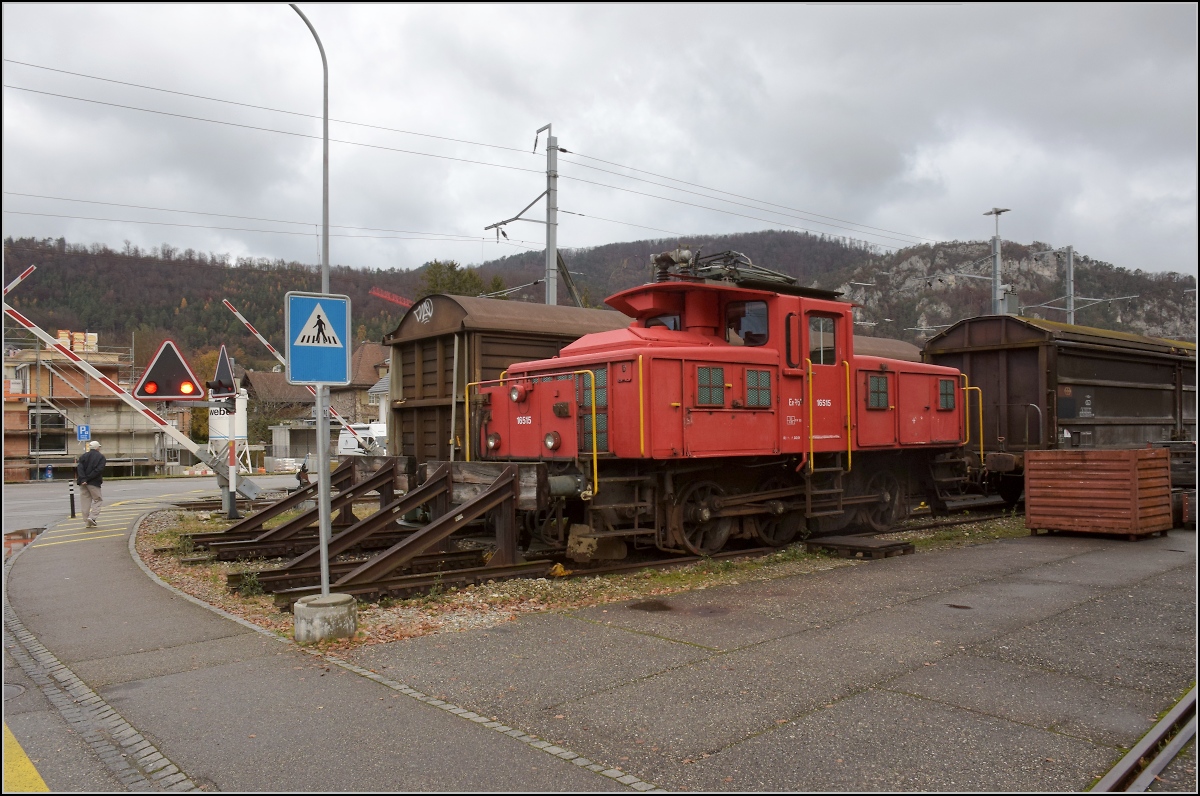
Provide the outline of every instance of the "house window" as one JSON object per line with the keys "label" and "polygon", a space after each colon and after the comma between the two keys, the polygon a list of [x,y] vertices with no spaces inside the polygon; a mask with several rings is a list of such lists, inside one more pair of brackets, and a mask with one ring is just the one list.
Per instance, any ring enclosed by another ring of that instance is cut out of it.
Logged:
{"label": "house window", "polygon": [[[67,453],[66,418],[56,411],[29,411],[28,417],[29,429],[33,432],[30,436],[30,452],[40,454]],[[36,432],[39,415],[41,432],[40,438]]]}
{"label": "house window", "polygon": [[809,316],[809,338],[810,346],[809,358],[813,365],[836,365],[836,348],[835,319],[831,317],[815,316]]}
{"label": "house window", "polygon": [[751,408],[770,408],[772,404],[771,395],[771,375],[769,370],[755,370],[747,369],[746,374],[746,407]]}
{"label": "house window", "polygon": [[943,379],[939,381],[939,410],[951,410],[955,408],[955,397],[956,385],[953,380]]}
{"label": "house window", "polygon": [[380,402],[381,393],[368,393],[368,405],[373,406],[378,406]]}
{"label": "house window", "polygon": [[697,367],[697,396],[696,403],[700,406],[714,406],[723,407],[725,403],[724,392],[724,367]]}
{"label": "house window", "polygon": [[868,375],[868,409],[888,409],[890,406],[888,392],[888,380],[886,376],[882,375]]}

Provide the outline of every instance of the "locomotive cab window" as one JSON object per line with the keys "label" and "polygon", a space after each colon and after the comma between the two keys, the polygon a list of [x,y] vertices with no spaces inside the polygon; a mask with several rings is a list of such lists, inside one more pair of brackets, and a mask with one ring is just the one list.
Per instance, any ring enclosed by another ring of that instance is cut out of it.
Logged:
{"label": "locomotive cab window", "polygon": [[835,319],[830,316],[809,316],[809,358],[814,365],[837,365],[837,352]]}
{"label": "locomotive cab window", "polygon": [[885,410],[890,407],[888,392],[888,380],[885,375],[868,375],[868,409]]}
{"label": "locomotive cab window", "polygon": [[726,340],[734,345],[761,346],[768,341],[768,318],[766,301],[742,301],[729,303],[726,308]]}
{"label": "locomotive cab window", "polygon": [[956,385],[955,381],[947,379],[941,379],[939,382],[939,410],[951,410],[955,408],[955,399]]}
{"label": "locomotive cab window", "polygon": [[662,327],[674,331],[681,330],[680,315],[660,315],[647,319],[644,324],[645,328]]}

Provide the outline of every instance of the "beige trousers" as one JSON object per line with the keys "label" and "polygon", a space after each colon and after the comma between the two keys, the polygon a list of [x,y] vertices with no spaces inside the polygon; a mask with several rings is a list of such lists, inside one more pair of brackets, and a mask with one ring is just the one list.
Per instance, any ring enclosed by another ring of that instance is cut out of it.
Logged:
{"label": "beige trousers", "polygon": [[80,485],[83,514],[86,520],[98,521],[102,501],[101,487],[88,484]]}

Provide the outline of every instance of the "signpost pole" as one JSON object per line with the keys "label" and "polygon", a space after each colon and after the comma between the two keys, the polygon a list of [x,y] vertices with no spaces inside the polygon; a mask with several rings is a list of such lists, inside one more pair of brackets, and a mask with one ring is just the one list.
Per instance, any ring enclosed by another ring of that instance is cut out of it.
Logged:
{"label": "signpost pole", "polygon": [[318,498],[321,596],[329,596],[329,558],[328,554],[329,534],[331,528],[330,505],[331,480],[329,469],[329,418],[327,409],[328,387],[319,386],[316,394],[318,466]]}

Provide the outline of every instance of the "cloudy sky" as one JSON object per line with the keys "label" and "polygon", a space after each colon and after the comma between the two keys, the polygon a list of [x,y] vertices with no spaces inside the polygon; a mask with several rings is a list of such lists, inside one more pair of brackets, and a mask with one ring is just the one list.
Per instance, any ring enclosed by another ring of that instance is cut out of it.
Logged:
{"label": "cloudy sky", "polygon": [[[513,243],[498,244],[485,225],[513,216],[545,189],[545,133],[532,153],[536,129],[551,122],[560,146],[560,247],[575,247],[646,238],[773,228],[818,231],[894,248],[926,240],[984,240],[994,233],[990,207],[1012,208],[999,222],[1004,239],[1066,246],[1124,267],[1193,273],[1197,270],[1197,10],[1195,5],[814,6],[686,5],[303,5],[323,41],[330,64],[332,262],[359,266],[408,268],[437,257],[472,263],[544,244],[543,225],[516,222],[506,228]],[[4,235],[63,236],[74,243],[158,245],[317,262],[321,199],[321,64],[311,33],[287,5],[52,5],[4,4]],[[541,202],[528,214],[544,219]]]}

